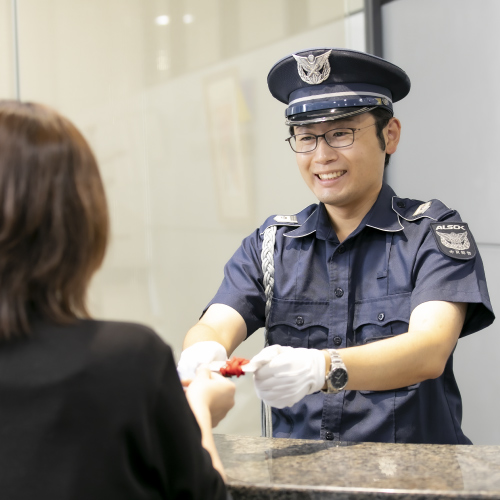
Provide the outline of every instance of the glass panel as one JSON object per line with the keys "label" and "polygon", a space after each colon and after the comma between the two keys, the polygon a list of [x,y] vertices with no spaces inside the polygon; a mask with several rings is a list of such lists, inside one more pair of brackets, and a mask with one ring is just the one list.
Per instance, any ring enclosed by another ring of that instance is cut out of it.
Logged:
{"label": "glass panel", "polygon": [[337,0],[333,1],[327,0],[307,0],[307,18],[311,27],[325,24],[339,19],[343,19],[346,8],[344,0]]}
{"label": "glass panel", "polygon": [[16,98],[15,69],[14,40],[13,20],[12,9],[12,0],[0,0],[0,58],[2,70],[0,72],[0,98]]}
{"label": "glass panel", "polygon": [[[72,119],[88,138],[98,157],[109,200],[112,223],[112,239],[104,265],[95,278],[91,290],[91,309],[98,318],[133,320],[151,325],[179,354],[185,333],[196,321],[222,281],[224,264],[245,237],[273,213],[295,213],[316,200],[303,184],[296,167],[293,153],[285,142],[284,105],[270,96],[265,79],[274,62],[296,49],[318,46],[364,48],[362,1],[312,0],[109,0],[18,0],[21,62],[21,91],[23,98],[51,104]],[[259,406],[249,377],[238,379],[237,406],[217,430],[245,434],[260,434]],[[236,355],[250,357],[264,346],[259,331],[239,348]]]}
{"label": "glass panel", "polygon": [[[497,147],[500,125],[498,118],[499,104],[491,96],[495,96],[500,75],[500,66],[492,61],[490,54],[484,47],[499,47],[497,31],[500,20],[500,3],[495,0],[486,0],[480,3],[465,2],[458,10],[454,1],[410,0],[386,3],[382,10],[384,33],[384,57],[405,69],[411,79],[412,89],[409,96],[396,105],[395,113],[402,121],[402,139],[389,169],[389,182],[399,195],[424,200],[436,198],[459,211],[462,219],[468,223],[481,254],[493,310],[498,313],[500,302],[500,234],[488,215],[496,213],[500,175]],[[490,396],[500,390],[500,381],[497,356],[500,346],[497,324],[479,333],[461,338],[454,354],[454,369],[463,401],[463,431],[476,445],[500,445],[500,428],[497,421],[500,404]],[[426,147],[425,162],[414,153],[422,148],[428,127],[430,102],[433,116],[446,117],[446,126],[441,127],[439,142]],[[481,134],[471,134],[464,124],[483,123]],[[473,105],[457,105],[472,96]],[[447,89],[437,100],[436,89]],[[489,105],[479,105],[485,95]],[[420,28],[425,21],[425,34]],[[471,371],[470,366],[480,367]]]}

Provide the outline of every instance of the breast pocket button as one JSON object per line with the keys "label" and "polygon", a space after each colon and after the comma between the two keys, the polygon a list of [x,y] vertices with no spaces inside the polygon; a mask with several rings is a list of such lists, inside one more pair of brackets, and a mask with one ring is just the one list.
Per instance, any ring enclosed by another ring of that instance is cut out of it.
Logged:
{"label": "breast pocket button", "polygon": [[296,325],[301,326],[304,324],[304,318],[301,316],[297,316],[295,321]]}
{"label": "breast pocket button", "polygon": [[379,313],[377,318],[378,318],[379,321],[383,321],[385,318],[385,314],[381,312],[382,313]]}

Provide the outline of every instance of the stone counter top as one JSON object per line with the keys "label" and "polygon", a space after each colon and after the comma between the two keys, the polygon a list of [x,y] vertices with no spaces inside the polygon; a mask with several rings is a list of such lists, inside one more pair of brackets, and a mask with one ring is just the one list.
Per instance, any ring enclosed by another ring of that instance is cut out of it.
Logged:
{"label": "stone counter top", "polygon": [[500,499],[500,446],[465,446],[368,443],[342,443],[326,441],[295,440],[223,435],[216,435],[216,443],[227,474],[229,488],[235,500],[263,499],[284,500],[323,500],[327,499],[350,500],[424,500],[438,500],[456,497],[463,499]]}

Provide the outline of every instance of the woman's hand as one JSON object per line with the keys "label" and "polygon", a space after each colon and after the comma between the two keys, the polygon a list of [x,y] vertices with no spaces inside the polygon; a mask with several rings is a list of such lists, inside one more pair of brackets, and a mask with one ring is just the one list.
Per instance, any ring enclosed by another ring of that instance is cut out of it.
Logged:
{"label": "woman's hand", "polygon": [[207,367],[200,366],[196,372],[196,375],[189,384],[185,383],[183,385],[187,385],[186,392],[186,396],[193,412],[197,418],[208,411],[211,419],[211,426],[216,427],[234,405],[235,385],[229,380],[216,373],[211,372]]}

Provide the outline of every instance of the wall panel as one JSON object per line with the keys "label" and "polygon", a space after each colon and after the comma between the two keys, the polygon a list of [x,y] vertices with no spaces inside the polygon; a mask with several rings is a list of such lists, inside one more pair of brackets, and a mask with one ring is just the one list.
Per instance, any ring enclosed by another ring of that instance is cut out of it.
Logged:
{"label": "wall panel", "polygon": [[[359,0],[332,0],[335,9],[321,20],[312,14],[299,24],[287,17],[287,2],[279,0],[266,1],[270,16],[255,15],[255,2],[246,0],[47,0],[19,0],[22,98],[48,103],[70,117],[80,127],[96,151],[110,204],[112,237],[105,263],[93,281],[90,295],[91,309],[97,317],[141,322],[152,326],[179,354],[185,333],[196,321],[222,281],[224,264],[245,237],[273,213],[294,213],[315,201],[299,174],[292,151],[285,142],[284,105],[271,98],[266,81],[268,71],[279,58],[299,49],[314,46],[344,46],[363,49],[363,20]],[[241,217],[229,218],[221,210],[221,199],[228,194],[219,186],[214,161],[214,139],[208,97],[211,84],[232,74],[234,97],[226,102],[231,111],[230,137],[234,137],[249,205]],[[250,379],[238,380],[238,404],[218,431],[244,434],[260,434],[259,404]],[[236,352],[249,358],[264,345],[259,331]],[[302,0],[304,12],[310,12],[313,2]],[[344,20],[341,14],[356,12]]]}
{"label": "wall panel", "polygon": [[[498,26],[500,19],[500,3],[495,0],[472,2],[452,0],[396,0],[383,6],[383,49],[385,57],[405,70],[412,80],[412,89],[408,97],[395,105],[396,114],[402,121],[402,140],[388,170],[388,179],[399,195],[425,200],[437,198],[459,211],[471,229],[483,255],[493,307],[498,312],[500,308],[500,233],[495,222],[496,206],[500,184],[500,170],[498,166],[498,138],[500,134],[500,103],[496,96],[496,85],[500,78],[500,64],[495,56],[499,49]],[[496,422],[500,407],[496,397],[500,376],[497,359],[500,346],[497,323],[487,330],[459,341],[456,353],[456,371],[464,401],[464,431],[476,444],[500,444],[500,433]]]}

